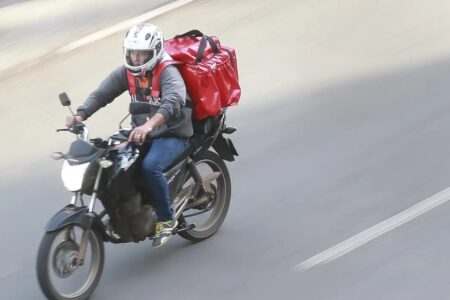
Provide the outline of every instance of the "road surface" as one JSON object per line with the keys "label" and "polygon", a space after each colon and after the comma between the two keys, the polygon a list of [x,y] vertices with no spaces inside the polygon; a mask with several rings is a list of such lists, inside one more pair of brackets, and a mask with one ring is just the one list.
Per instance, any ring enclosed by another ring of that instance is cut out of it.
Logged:
{"label": "road surface", "polygon": [[[449,196],[437,207],[367,242],[338,258],[301,271],[296,266],[450,187],[450,102],[448,98],[450,82],[450,4],[446,1],[319,1],[263,1],[198,0],[151,20],[169,36],[195,28],[220,36],[223,43],[234,46],[237,50],[242,90],[241,104],[229,110],[228,124],[239,128],[232,138],[241,156],[229,165],[233,185],[230,211],[220,231],[209,240],[194,244],[177,237],[161,249],[153,250],[150,242],[126,245],[107,245],[104,273],[92,299],[311,299],[409,299],[445,299],[449,292],[450,211]],[[59,179],[60,163],[49,159],[51,151],[65,151],[72,137],[54,132],[64,123],[67,110],[59,105],[57,95],[65,90],[77,106],[122,59],[122,31],[67,53],[53,56],[1,81],[0,124],[2,130],[0,186],[3,206],[0,212],[0,289],[3,299],[45,299],[38,287],[35,271],[36,254],[46,221],[70,199]],[[105,136],[115,130],[127,107],[128,96],[124,95],[87,121],[92,136]]]}

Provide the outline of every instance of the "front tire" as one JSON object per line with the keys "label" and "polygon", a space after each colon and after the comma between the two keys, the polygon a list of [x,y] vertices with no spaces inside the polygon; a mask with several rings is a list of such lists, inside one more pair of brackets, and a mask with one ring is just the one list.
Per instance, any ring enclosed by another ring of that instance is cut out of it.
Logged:
{"label": "front tire", "polygon": [[70,225],[53,232],[46,232],[41,242],[38,253],[37,262],[37,273],[39,284],[43,292],[49,299],[64,300],[78,300],[87,299],[92,293],[96,287],[100,279],[103,270],[104,260],[104,248],[103,241],[100,235],[96,230],[92,229],[89,232],[87,247],[84,261],[82,265],[76,267],[76,260],[80,245],[82,235],[85,229],[75,225]]}
{"label": "front tire", "polygon": [[[180,236],[190,241],[197,242],[207,239],[216,233],[225,219],[229,208],[231,196],[231,182],[228,169],[222,158],[216,153],[208,150],[201,158],[197,159],[194,163],[203,180],[208,176],[215,172],[221,173],[219,177],[210,183],[211,187],[211,191],[208,195],[210,199],[207,203],[199,207],[185,210],[181,218],[181,223],[194,223],[197,225],[192,229],[179,233]],[[200,217],[202,215],[201,210],[210,215],[204,217],[200,223],[190,220],[189,216],[197,213]],[[193,182],[191,175],[184,183],[187,185]]]}

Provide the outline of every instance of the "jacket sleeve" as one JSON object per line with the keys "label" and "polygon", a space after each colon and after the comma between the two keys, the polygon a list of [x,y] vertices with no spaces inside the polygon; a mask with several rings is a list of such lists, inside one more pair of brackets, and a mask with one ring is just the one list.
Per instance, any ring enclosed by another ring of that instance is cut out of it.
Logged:
{"label": "jacket sleeve", "polygon": [[128,85],[126,75],[126,69],[124,66],[120,66],[111,73],[101,82],[100,86],[89,95],[84,104],[77,108],[77,114],[81,116],[85,119],[89,118],[93,114],[102,107],[103,107],[112,102],[115,98],[119,96],[128,89]]}
{"label": "jacket sleeve", "polygon": [[159,83],[161,92],[161,105],[158,111],[160,113],[164,116],[167,121],[177,118],[181,115],[181,109],[185,106],[186,100],[186,89],[184,81],[180,74],[178,70],[175,66],[170,65],[165,68],[161,74],[159,79]]}

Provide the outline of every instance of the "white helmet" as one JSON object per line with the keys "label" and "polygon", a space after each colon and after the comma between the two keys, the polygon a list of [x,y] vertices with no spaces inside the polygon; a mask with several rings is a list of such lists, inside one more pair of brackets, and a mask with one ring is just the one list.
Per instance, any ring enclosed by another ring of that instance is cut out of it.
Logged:
{"label": "white helmet", "polygon": [[[164,41],[162,32],[158,27],[149,23],[141,23],[132,27],[126,34],[123,45],[124,51],[124,60],[126,68],[135,76],[144,76],[147,71],[151,71],[160,61],[164,52]],[[134,50],[149,51],[149,56],[140,66],[135,66],[130,59],[130,51]]]}

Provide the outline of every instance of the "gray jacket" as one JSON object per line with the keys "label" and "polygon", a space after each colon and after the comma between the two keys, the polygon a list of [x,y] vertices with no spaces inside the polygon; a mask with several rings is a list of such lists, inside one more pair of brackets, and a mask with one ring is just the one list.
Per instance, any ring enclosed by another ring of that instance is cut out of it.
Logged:
{"label": "gray jacket", "polygon": [[[175,66],[169,65],[163,71],[160,76],[159,83],[161,93],[160,97],[160,101],[151,101],[152,113],[143,115],[133,115],[132,120],[133,126],[139,126],[145,123],[147,117],[151,118],[157,112],[162,114],[166,118],[166,123],[159,127],[153,129],[151,133],[151,137],[173,136],[186,138],[192,136],[193,132],[191,116],[192,112],[191,108],[186,107],[186,100],[187,96],[185,84],[178,70]],[[122,65],[116,69],[102,81],[99,87],[89,95],[85,102],[77,110],[77,114],[87,119],[99,109],[105,106],[126,91],[128,91],[128,81],[126,73],[126,68]]]}

